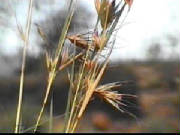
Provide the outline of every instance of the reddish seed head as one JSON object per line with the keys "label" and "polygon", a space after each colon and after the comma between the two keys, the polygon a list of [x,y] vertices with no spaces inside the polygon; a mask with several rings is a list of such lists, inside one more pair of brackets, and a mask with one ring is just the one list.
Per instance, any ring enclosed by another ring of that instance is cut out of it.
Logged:
{"label": "reddish seed head", "polygon": [[128,4],[129,8],[132,6],[133,0],[125,0],[126,4]]}

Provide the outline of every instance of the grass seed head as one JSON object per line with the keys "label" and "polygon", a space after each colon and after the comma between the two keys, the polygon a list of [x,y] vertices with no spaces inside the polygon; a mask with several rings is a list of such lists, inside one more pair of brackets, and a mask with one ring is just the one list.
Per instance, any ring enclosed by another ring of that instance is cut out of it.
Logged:
{"label": "grass seed head", "polygon": [[122,106],[127,106],[126,104],[122,103],[122,98],[125,97],[131,97],[136,98],[136,96],[135,95],[125,94],[119,94],[118,91],[113,91],[112,89],[122,86],[121,85],[120,83],[112,83],[108,84],[102,85],[98,87],[97,87],[95,91],[94,90],[94,95],[96,95],[105,101],[110,104],[114,107],[122,112],[124,111],[119,107]]}
{"label": "grass seed head", "polygon": [[100,0],[96,0],[94,1],[95,3],[95,7],[98,14],[100,10],[100,5],[101,7],[100,3],[101,5]]}
{"label": "grass seed head", "polygon": [[100,0],[102,1],[98,0],[95,0],[95,5],[98,16],[99,16],[102,29],[105,30],[110,26],[113,21],[115,17],[115,13],[116,9],[115,4],[115,0],[111,1],[111,2],[108,0]]}
{"label": "grass seed head", "polygon": [[129,10],[130,9],[133,3],[133,0],[125,0],[125,3],[129,6]]}
{"label": "grass seed head", "polygon": [[77,46],[78,47],[85,49],[89,48],[88,47],[88,41],[87,41],[78,35],[70,35],[72,36],[67,36],[67,39],[71,41],[70,42]]}

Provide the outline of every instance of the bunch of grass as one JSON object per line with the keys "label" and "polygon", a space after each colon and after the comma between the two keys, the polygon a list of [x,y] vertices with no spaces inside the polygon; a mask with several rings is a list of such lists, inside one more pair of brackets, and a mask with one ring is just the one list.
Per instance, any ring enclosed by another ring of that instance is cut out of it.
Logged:
{"label": "bunch of grass", "polygon": [[[69,4],[68,14],[66,19],[64,25],[58,44],[53,56],[46,52],[46,61],[48,73],[48,77],[46,91],[45,96],[43,100],[42,107],[39,113],[36,123],[34,127],[34,132],[36,132],[40,123],[46,105],[50,94],[53,83],[58,73],[71,64],[71,69],[68,73],[70,84],[67,107],[65,114],[65,120],[64,133],[73,133],[76,129],[79,122],[82,117],[84,112],[86,109],[88,104],[91,100],[93,96],[97,96],[101,98],[114,107],[124,113],[124,110],[119,106],[126,106],[121,102],[123,97],[135,97],[134,95],[120,94],[116,91],[113,90],[114,88],[121,87],[122,83],[121,82],[117,82],[101,85],[100,86],[100,82],[108,66],[109,60],[115,41],[115,37],[111,37],[115,31],[117,33],[116,29],[115,29],[125,9],[126,5],[130,8],[132,4],[132,0],[122,0],[118,3],[116,3],[116,0],[108,1],[110,0],[95,0],[95,5],[98,16],[96,24],[93,31],[86,36],[86,34],[67,35],[68,31],[75,8],[76,0],[70,0],[70,6]],[[15,132],[18,133],[19,131],[18,126],[20,122],[23,86],[25,62],[25,53],[24,53],[23,58],[22,71],[20,85],[20,95],[18,107],[16,126]],[[53,99],[51,96],[50,114],[49,131],[52,132],[53,114]],[[66,39],[70,41],[74,46],[74,53],[70,55],[69,50],[64,44]],[[29,32],[30,28],[30,23],[27,27],[27,33],[25,36],[25,43],[24,52],[26,51],[26,47],[28,43]],[[45,42],[47,41],[46,37],[40,27],[38,27],[39,34]],[[27,22],[31,22],[32,0],[30,2],[29,18]],[[102,56],[102,53],[108,45],[110,45],[110,49],[108,53]],[[77,54],[75,50],[81,48],[81,52]],[[78,62],[78,67],[76,66]],[[112,42],[109,41],[112,39]]]}
{"label": "bunch of grass", "polygon": [[[65,122],[64,133],[73,133],[75,130],[80,119],[81,119],[84,112],[88,104],[91,100],[94,95],[97,95],[108,103],[122,112],[125,111],[119,107],[122,105],[126,106],[121,101],[123,96],[134,97],[134,95],[118,94],[118,92],[111,89],[122,86],[121,82],[106,84],[99,86],[100,82],[107,67],[109,62],[109,58],[111,54],[114,45],[115,39],[113,41],[111,45],[109,53],[102,57],[105,58],[100,61],[102,52],[109,43],[109,41],[124,10],[126,5],[131,6],[132,1],[120,1],[117,5],[115,0],[111,1],[105,0],[95,0],[95,5],[98,16],[97,23],[93,33],[87,37],[91,37],[88,40],[82,35],[77,34],[77,35],[66,36],[71,42],[73,44],[77,47],[79,47],[85,50],[85,54],[81,59],[78,71],[75,72],[74,66],[72,66],[72,70],[69,74],[70,86],[68,101],[68,103],[65,115],[66,115]],[[100,24],[100,27],[97,26]]]}
{"label": "bunch of grass", "polygon": [[[70,64],[76,59],[80,57],[83,54],[80,54],[74,57],[73,58],[68,55],[68,50],[63,49],[64,45],[64,44],[66,37],[71,21],[71,20],[73,16],[74,11],[76,2],[76,0],[71,0],[70,2],[69,11],[66,19],[64,25],[61,36],[60,35],[58,46],[57,44],[57,49],[56,49],[54,57],[48,55],[48,53],[46,53],[46,61],[49,75],[48,78],[47,87],[45,97],[43,101],[42,107],[41,109],[38,117],[36,123],[34,130],[34,132],[36,132],[41,120],[44,109],[47,103],[48,98],[50,93],[51,88],[55,78],[58,72],[60,71]],[[52,120],[51,119],[51,123],[50,126],[52,124]],[[41,34],[40,34],[41,36],[43,35]]]}

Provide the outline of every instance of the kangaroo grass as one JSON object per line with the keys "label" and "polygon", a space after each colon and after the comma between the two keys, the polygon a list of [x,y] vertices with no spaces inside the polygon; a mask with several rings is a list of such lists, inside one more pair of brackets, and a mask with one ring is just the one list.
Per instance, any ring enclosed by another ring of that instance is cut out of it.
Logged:
{"label": "kangaroo grass", "polygon": [[[102,99],[109,104],[123,113],[127,113],[132,116],[135,117],[135,116],[124,109],[123,106],[127,106],[124,101],[123,97],[130,98],[136,98],[136,95],[126,94],[121,94],[117,91],[114,91],[114,88],[120,88],[125,82],[115,82],[104,84],[100,84],[104,74],[108,66],[118,30],[117,26],[127,6],[128,6],[128,13],[132,5],[133,0],[120,0],[118,4],[116,0],[108,1],[110,0],[94,0],[94,3],[98,16],[94,30],[88,33],[80,34],[68,35],[68,32],[75,9],[77,0],[70,0],[67,16],[61,33],[57,47],[53,55],[46,52],[45,54],[47,70],[48,70],[48,77],[45,95],[41,108],[34,126],[28,129],[23,131],[24,132],[34,129],[32,130],[36,132],[38,127],[42,124],[41,119],[49,97],[51,99],[50,105],[49,128],[49,132],[53,132],[53,93],[51,89],[55,79],[58,73],[67,67],[71,66],[68,71],[68,76],[70,84],[68,96],[68,100],[65,113],[65,122],[63,131],[66,133],[73,133],[77,128],[78,124],[84,113],[89,103],[94,96],[96,96]],[[32,12],[32,8],[33,0],[30,0],[29,5],[28,15],[25,35],[18,25],[22,39],[24,39],[24,45],[21,75],[19,93],[19,100],[17,110],[15,133],[21,133],[19,126],[20,124],[21,114],[22,98],[23,92],[24,74],[25,66],[26,52],[29,39],[30,28],[31,24]],[[46,43],[49,44],[48,40],[40,27],[36,23],[37,29],[39,34]],[[69,40],[74,47],[74,51],[70,56],[69,49],[65,45],[65,40]],[[104,50],[106,50],[107,46],[109,47],[109,52],[101,57]],[[81,53],[76,53],[77,48],[81,50]],[[123,22],[122,20],[121,26]]]}
{"label": "kangaroo grass", "polygon": [[[67,108],[65,113],[66,115],[64,131],[66,133],[73,133],[75,130],[80,119],[81,119],[84,112],[93,95],[97,95],[98,97],[103,98],[106,102],[110,104],[114,107],[122,112],[125,111],[118,106],[127,106],[122,102],[122,97],[126,96],[131,97],[137,97],[133,95],[118,94],[118,92],[112,90],[113,88],[120,87],[122,83],[111,83],[98,86],[108,65],[110,56],[115,42],[115,39],[114,39],[109,52],[108,55],[104,56],[104,60],[100,63],[100,56],[102,52],[109,42],[112,34],[115,29],[124,10],[126,5],[130,7],[133,1],[127,1],[121,2],[116,6],[115,0],[111,2],[107,0],[95,0],[95,5],[98,16],[94,31],[90,39],[86,39],[86,37],[82,37],[85,35],[79,35],[79,34],[66,37],[74,44],[74,45],[81,48],[86,51],[86,55],[81,59],[81,64],[79,65],[79,69],[75,74],[74,70],[69,74],[70,82],[70,93],[68,99],[68,103]],[[99,22],[101,27],[100,29],[98,26]]]}

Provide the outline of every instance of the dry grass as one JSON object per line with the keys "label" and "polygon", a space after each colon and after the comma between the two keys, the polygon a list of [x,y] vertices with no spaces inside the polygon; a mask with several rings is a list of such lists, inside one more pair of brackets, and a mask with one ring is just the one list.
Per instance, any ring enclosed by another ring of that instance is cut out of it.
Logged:
{"label": "dry grass", "polygon": [[23,93],[24,79],[25,65],[26,61],[26,57],[27,47],[29,43],[29,35],[31,27],[32,11],[33,0],[30,0],[29,5],[28,14],[26,26],[26,30],[25,33],[22,33],[22,30],[21,32],[19,28],[19,31],[22,37],[25,37],[23,38],[22,38],[24,42],[23,56],[22,60],[21,75],[20,80],[19,95],[18,105],[17,109],[16,124],[15,129],[15,133],[19,133],[21,132],[20,129],[20,121],[22,116],[21,115],[22,101],[23,97]]}
{"label": "dry grass", "polygon": [[[61,71],[67,67],[71,65],[71,69],[67,71],[70,83],[70,86],[68,98],[68,102],[65,114],[65,120],[64,133],[71,133],[75,132],[76,128],[86,109],[89,102],[91,101],[92,97],[96,95],[101,98],[114,107],[122,112],[126,112],[119,106],[127,106],[121,102],[123,96],[130,97],[137,97],[133,95],[120,94],[116,91],[113,91],[113,88],[121,87],[122,83],[118,82],[100,85],[104,73],[108,66],[109,61],[115,41],[115,37],[111,36],[118,33],[116,27],[123,14],[126,14],[130,11],[125,9],[126,6],[131,7],[133,0],[122,0],[118,3],[114,0],[111,2],[107,0],[95,0],[95,5],[98,16],[96,25],[93,32],[81,35],[82,34],[68,35],[68,31],[73,15],[76,5],[76,0],[71,0],[67,17],[60,37],[59,42],[53,56],[46,52],[46,61],[48,73],[48,78],[45,96],[36,123],[34,127],[34,132],[36,132],[41,121],[42,116],[48,100],[54,80],[56,79],[56,75]],[[22,71],[21,79],[20,84],[20,99],[18,107],[17,119],[16,124],[16,128],[15,132],[19,133],[18,125],[20,124],[22,97],[25,64],[26,48],[28,44],[28,39],[29,35],[31,18],[32,6],[32,0],[31,0],[30,5],[27,29],[25,36],[25,43],[23,56]],[[54,132],[52,131],[53,115],[53,98],[51,97],[50,117],[49,128],[49,132]],[[64,44],[65,40],[69,40],[74,46],[74,53],[70,55],[68,49]],[[46,37],[43,32],[39,26],[38,29],[39,34],[46,43],[47,41]],[[102,56],[102,52],[104,51],[107,46],[110,46],[109,52]],[[75,53],[77,48],[80,48],[82,51],[78,54]]]}

